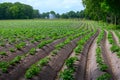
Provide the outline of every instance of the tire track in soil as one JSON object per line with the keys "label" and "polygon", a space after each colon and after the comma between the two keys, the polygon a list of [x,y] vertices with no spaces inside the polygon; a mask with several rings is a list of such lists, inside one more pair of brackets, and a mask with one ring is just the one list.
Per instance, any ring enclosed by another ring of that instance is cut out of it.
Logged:
{"label": "tire track in soil", "polygon": [[105,73],[101,71],[100,71],[97,65],[96,58],[96,54],[97,44],[95,39],[94,42],[92,44],[88,53],[87,65],[86,69],[85,80],[95,80],[101,75]]}
{"label": "tire track in soil", "polygon": [[101,43],[102,53],[104,60],[108,66],[108,71],[112,76],[113,79],[111,80],[120,80],[120,59],[117,58],[116,54],[111,52],[110,48],[111,46],[108,41],[107,37],[108,33],[109,32],[105,31],[105,35],[103,41]]}
{"label": "tire track in soil", "polygon": [[53,56],[51,60],[46,66],[44,66],[39,74],[31,79],[29,80],[55,80],[59,71],[60,71],[63,66],[65,61],[70,55],[73,51],[73,49],[77,46],[77,42],[81,39],[79,38],[78,38],[74,40],[70,43],[65,46],[64,45],[64,49],[63,47],[54,58]]}
{"label": "tire track in soil", "polygon": [[[86,77],[88,76],[84,76],[89,74],[86,73],[87,63],[89,50],[92,44],[95,44],[93,43],[95,39],[98,35],[99,34],[99,30],[92,36],[91,37],[86,43],[84,46],[84,48],[82,52],[79,57],[81,57],[79,62],[78,63],[77,65],[76,63],[76,71],[75,76],[75,80],[86,80]],[[88,64],[89,64],[89,63],[88,62]]]}
{"label": "tire track in soil", "polygon": [[64,41],[65,39],[66,38],[62,39],[59,39],[51,43],[46,46],[44,46],[41,50],[40,48],[39,52],[32,56],[32,55],[27,56],[25,59],[20,62],[21,63],[15,66],[13,66],[14,68],[12,70],[8,71],[9,73],[1,75],[0,78],[0,80],[18,80],[22,75],[23,77],[25,73],[28,68],[33,64],[41,59],[45,57],[53,50],[54,50],[55,45],[57,45],[59,43]]}

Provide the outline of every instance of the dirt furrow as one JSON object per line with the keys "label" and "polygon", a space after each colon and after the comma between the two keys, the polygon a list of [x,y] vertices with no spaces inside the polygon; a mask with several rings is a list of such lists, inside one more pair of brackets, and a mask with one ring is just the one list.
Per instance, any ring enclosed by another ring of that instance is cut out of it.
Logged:
{"label": "dirt furrow", "polygon": [[32,48],[36,47],[38,44],[38,42],[37,42],[33,44],[31,44],[29,45],[24,48],[23,48],[20,50],[18,50],[13,53],[8,52],[8,55],[1,58],[0,61],[9,61],[13,59],[15,57],[19,55],[21,55],[25,54]]}
{"label": "dirt furrow", "polygon": [[59,71],[61,70],[65,61],[70,55],[73,51],[73,49],[77,46],[77,42],[78,42],[80,38],[78,38],[74,40],[70,43],[65,46],[64,47],[64,48],[59,51],[57,55],[58,56],[53,57],[50,62],[49,62],[47,66],[44,66],[42,70],[39,74],[39,75],[31,79],[32,80],[55,80]]}
{"label": "dirt furrow", "polygon": [[[81,58],[77,65],[75,66],[77,67],[75,75],[75,80],[85,80],[86,78],[89,74],[86,73],[87,64],[88,58],[88,56],[89,50],[92,44],[95,44],[93,42],[98,35],[99,33],[99,31],[91,37],[86,43],[82,52],[80,56]],[[88,74],[87,75],[87,76],[84,75]],[[89,64],[89,63],[88,62],[88,64]]]}
{"label": "dirt furrow", "polygon": [[97,65],[96,58],[96,47],[97,49],[96,39],[91,46],[90,50],[89,50],[87,64],[85,77],[86,79],[84,80],[96,80],[99,76],[103,74],[105,72],[100,71]]}
{"label": "dirt furrow", "polygon": [[105,61],[108,66],[108,71],[112,76],[113,80],[120,80],[120,59],[117,58],[116,54],[111,52],[110,48],[111,46],[108,41],[107,37],[108,33],[109,32],[105,31],[105,35],[103,40],[101,44],[102,52],[103,57]]}
{"label": "dirt furrow", "polygon": [[56,45],[61,42],[65,40],[66,39],[61,39],[57,40],[51,43],[46,46],[45,46],[41,49],[34,55],[33,56],[31,55],[28,56],[20,62],[21,63],[13,67],[13,69],[8,71],[9,73],[1,75],[0,78],[0,80],[18,80],[22,75],[23,77],[25,73],[28,68],[33,64],[41,59],[45,57],[53,50],[54,50],[55,45]]}

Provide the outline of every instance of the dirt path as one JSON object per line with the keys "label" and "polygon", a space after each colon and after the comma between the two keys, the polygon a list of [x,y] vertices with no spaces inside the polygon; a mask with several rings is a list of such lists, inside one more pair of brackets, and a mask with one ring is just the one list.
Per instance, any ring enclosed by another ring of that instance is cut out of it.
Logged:
{"label": "dirt path", "polygon": [[111,31],[113,38],[115,42],[118,46],[120,46],[119,41],[119,39],[116,34],[112,31]]}
{"label": "dirt path", "polygon": [[96,49],[97,47],[96,40],[95,40],[92,45],[90,49],[88,54],[88,58],[86,70],[86,75],[85,73],[86,76],[85,77],[86,79],[84,80],[96,80],[99,76],[103,74],[105,72],[100,71],[98,67],[97,68],[96,57]]}
{"label": "dirt path", "polygon": [[120,80],[120,59],[117,58],[116,54],[111,52],[110,48],[111,46],[108,41],[107,37],[108,33],[109,32],[105,31],[105,36],[103,41],[101,45],[102,49],[103,57],[106,63],[109,67],[108,70],[109,68],[109,73],[112,74],[113,80]]}

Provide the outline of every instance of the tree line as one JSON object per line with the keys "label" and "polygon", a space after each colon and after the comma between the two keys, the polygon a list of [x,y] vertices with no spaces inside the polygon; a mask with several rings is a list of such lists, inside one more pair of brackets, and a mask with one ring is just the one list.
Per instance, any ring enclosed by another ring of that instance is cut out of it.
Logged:
{"label": "tree line", "polygon": [[19,3],[19,2],[14,3],[10,3],[4,2],[6,3],[0,3],[0,19],[31,19],[35,17],[39,16],[39,11],[38,10],[34,10],[32,7],[32,6],[24,4]]}
{"label": "tree line", "polygon": [[11,2],[7,2],[3,3],[0,3],[0,19],[27,19],[40,18],[44,19],[45,18],[49,18],[49,14],[51,14],[55,16],[55,18],[62,18],[66,19],[73,18],[83,18],[84,16],[84,11],[80,11],[74,12],[76,11],[70,11],[62,14],[56,13],[53,11],[41,13],[39,13],[39,10],[37,10],[33,9],[33,7],[29,5],[20,3],[21,2],[9,3]]}
{"label": "tree line", "polygon": [[57,18],[69,19],[76,18],[84,18],[85,14],[84,16],[84,11],[83,10],[81,11],[75,11],[77,12],[73,11],[71,11],[61,14],[53,12],[55,11],[45,12],[39,15],[41,16],[38,17],[42,18],[46,18],[47,17],[48,19],[50,13],[51,14],[55,15],[56,19]]}
{"label": "tree line", "polygon": [[107,21],[105,22],[115,24],[120,24],[120,0],[82,0],[83,4],[85,8],[84,13],[85,13],[85,17],[88,19],[97,20]]}

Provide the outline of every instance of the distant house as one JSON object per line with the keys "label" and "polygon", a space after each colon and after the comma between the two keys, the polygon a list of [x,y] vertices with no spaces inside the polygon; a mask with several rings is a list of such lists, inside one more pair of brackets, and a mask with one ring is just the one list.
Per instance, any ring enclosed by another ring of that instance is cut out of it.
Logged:
{"label": "distant house", "polygon": [[50,13],[49,15],[49,19],[55,19],[56,18],[55,15]]}

